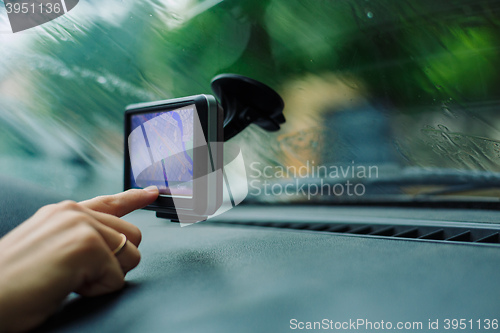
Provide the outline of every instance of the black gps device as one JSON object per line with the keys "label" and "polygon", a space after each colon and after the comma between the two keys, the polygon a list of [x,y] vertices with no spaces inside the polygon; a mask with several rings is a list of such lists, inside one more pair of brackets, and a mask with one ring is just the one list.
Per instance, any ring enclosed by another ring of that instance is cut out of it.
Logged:
{"label": "black gps device", "polygon": [[243,76],[232,74],[222,74],[212,80],[212,88],[219,99],[220,104],[213,95],[200,95],[129,105],[125,110],[124,189],[158,186],[160,194],[157,200],[145,209],[157,211],[157,216],[179,222],[191,223],[201,221],[214,214],[222,204],[224,175],[223,160],[223,143],[239,133],[250,124],[254,123],[269,131],[276,131],[285,120],[282,111],[284,107],[282,99],[274,90],[259,82]]}

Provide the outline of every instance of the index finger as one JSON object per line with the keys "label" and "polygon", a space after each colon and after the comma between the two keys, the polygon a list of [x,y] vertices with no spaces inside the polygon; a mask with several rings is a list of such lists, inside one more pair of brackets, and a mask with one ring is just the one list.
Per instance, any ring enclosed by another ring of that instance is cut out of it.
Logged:
{"label": "index finger", "polygon": [[158,188],[155,186],[151,186],[144,189],[131,189],[117,194],[101,196],[88,200],[80,202],[80,204],[95,211],[113,215],[119,217],[121,217],[133,211],[144,207],[154,202],[157,198],[159,194]]}

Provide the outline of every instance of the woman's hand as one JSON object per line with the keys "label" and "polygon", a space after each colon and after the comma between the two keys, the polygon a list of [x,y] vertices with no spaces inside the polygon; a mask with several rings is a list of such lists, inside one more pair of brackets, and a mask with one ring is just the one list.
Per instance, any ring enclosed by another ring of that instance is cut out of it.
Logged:
{"label": "woman's hand", "polygon": [[[131,190],[114,195],[97,197],[93,199],[79,203],[67,201],[43,207],[34,215],[0,240],[0,331],[21,331],[30,329],[41,323],[54,312],[69,293],[76,292],[85,296],[94,296],[116,291],[123,287],[125,274],[140,262],[140,254],[137,248],[141,240],[140,230],[135,226],[120,219],[123,215],[152,203],[158,197],[158,189],[153,187],[142,190]],[[113,250],[117,249],[123,240],[122,233],[129,239],[120,252],[114,255]]]}

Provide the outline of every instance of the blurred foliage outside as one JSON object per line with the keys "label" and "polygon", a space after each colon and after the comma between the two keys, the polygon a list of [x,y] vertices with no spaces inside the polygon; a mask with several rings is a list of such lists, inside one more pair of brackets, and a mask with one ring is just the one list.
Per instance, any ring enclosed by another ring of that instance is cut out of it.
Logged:
{"label": "blurred foliage outside", "polygon": [[[317,149],[320,156],[331,146],[325,137],[312,137],[311,133],[329,123],[324,116],[339,110],[355,110],[366,103],[375,106],[387,124],[390,139],[385,147],[392,157],[386,162],[409,166],[441,167],[500,171],[500,124],[496,115],[500,100],[500,53],[500,4],[496,1],[325,0],[131,1],[113,1],[101,7],[98,1],[81,2],[69,15],[26,33],[17,35],[0,34],[1,63],[0,70],[0,171],[3,175],[26,179],[78,198],[120,190],[122,182],[123,112],[126,104],[212,92],[209,81],[218,73],[238,73],[262,81],[280,92],[285,98],[287,123],[279,133],[266,133],[252,127],[235,139],[245,148],[251,160],[261,160],[271,164],[301,163],[310,158],[322,159],[311,150]],[[337,157],[322,158],[332,164]],[[0,4],[0,16],[7,16]]]}

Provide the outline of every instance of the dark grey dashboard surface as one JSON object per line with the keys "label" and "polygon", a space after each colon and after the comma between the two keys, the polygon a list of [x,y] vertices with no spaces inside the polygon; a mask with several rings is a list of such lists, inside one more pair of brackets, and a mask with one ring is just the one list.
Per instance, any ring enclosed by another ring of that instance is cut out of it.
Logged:
{"label": "dark grey dashboard surface", "polygon": [[[116,294],[90,299],[71,298],[63,308],[37,331],[67,332],[292,332],[290,320],[307,323],[325,319],[340,322],[362,319],[374,322],[422,322],[422,331],[428,331],[428,322],[438,319],[441,326],[445,319],[500,319],[500,247],[478,246],[382,239],[203,222],[187,227],[157,219],[152,212],[138,211],[125,218],[142,228],[143,236],[141,247],[142,263],[127,276],[128,284],[124,290]],[[293,220],[364,219],[409,219],[413,221],[463,219],[469,215],[468,222],[500,222],[500,213],[492,211],[475,211],[342,207],[256,207],[240,206],[222,216],[218,220],[289,218]],[[366,326],[357,329],[364,332]]]}

